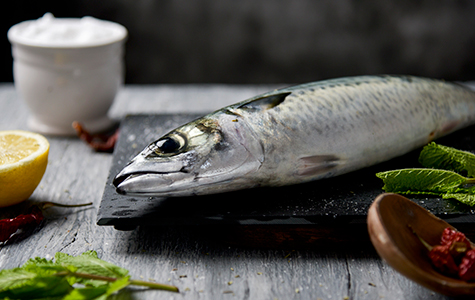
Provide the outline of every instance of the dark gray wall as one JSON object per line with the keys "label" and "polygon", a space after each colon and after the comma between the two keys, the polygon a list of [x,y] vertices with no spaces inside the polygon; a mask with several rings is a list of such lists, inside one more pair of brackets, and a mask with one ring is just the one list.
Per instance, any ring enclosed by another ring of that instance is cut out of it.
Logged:
{"label": "dark gray wall", "polygon": [[[23,20],[41,17],[45,12],[50,11],[58,17],[79,17],[88,15],[121,23],[128,28],[130,36],[127,44],[126,63],[127,71],[125,80],[129,83],[182,83],[197,82],[230,83],[296,83],[341,76],[386,73],[409,74],[453,80],[475,80],[475,1],[409,0],[387,0],[383,1],[365,0],[291,0],[287,1],[259,0],[154,0],[112,0],[24,1],[18,0],[13,2],[14,9],[11,14],[4,11],[5,19],[1,21],[5,42],[7,29],[12,25]],[[5,59],[1,81],[11,81],[11,60],[10,47],[7,41],[2,46],[2,53]]]}

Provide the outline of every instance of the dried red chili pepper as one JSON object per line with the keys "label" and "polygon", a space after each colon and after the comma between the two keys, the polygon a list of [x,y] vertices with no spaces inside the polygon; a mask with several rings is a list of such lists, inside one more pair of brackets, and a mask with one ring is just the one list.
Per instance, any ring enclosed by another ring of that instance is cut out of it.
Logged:
{"label": "dried red chili pepper", "polygon": [[432,248],[429,253],[429,257],[431,260],[433,265],[442,273],[448,275],[454,276],[458,275],[459,268],[455,262],[453,257],[450,252],[450,247],[446,245],[437,245]]}
{"label": "dried red chili pepper", "polygon": [[445,228],[441,236],[441,245],[431,246],[414,232],[429,251],[429,256],[435,268],[445,275],[454,277],[466,281],[475,281],[475,249],[473,249],[471,244],[464,234],[453,229],[449,228]]}
{"label": "dried red chili pepper", "polygon": [[456,242],[460,242],[466,244],[467,248],[468,248],[472,247],[469,241],[463,233],[455,230],[448,227],[447,229],[446,227],[442,233],[441,240],[441,245],[450,245]]}
{"label": "dried red chili pepper", "polygon": [[0,221],[0,242],[5,242],[9,240],[12,235],[16,233],[20,229],[26,229],[34,227],[40,225],[44,218],[43,214],[42,209],[53,206],[64,207],[78,207],[85,206],[93,204],[91,203],[72,205],[67,205],[51,202],[43,202],[36,205],[34,205],[29,208],[27,214],[21,214],[15,217],[16,218],[2,219]]}
{"label": "dried red chili pepper", "polygon": [[99,152],[112,152],[115,146],[115,144],[118,138],[119,132],[118,128],[112,135],[96,134],[92,134],[87,131],[81,124],[77,122],[73,122],[72,126],[76,131],[79,138],[87,143],[90,147]]}
{"label": "dried red chili pepper", "polygon": [[37,226],[43,221],[44,217],[42,212],[38,206],[32,206],[29,210],[27,214],[21,214],[14,218],[0,220],[0,242],[5,242],[16,232],[20,229],[25,229],[32,226]]}
{"label": "dried red chili pepper", "polygon": [[[445,275],[457,278],[461,278],[459,276],[461,263],[465,257],[467,252],[471,250],[471,244],[464,234],[453,229],[449,228],[445,228],[442,233],[441,238],[441,245],[432,246],[420,237],[417,233],[413,231],[422,243],[429,251],[428,255],[434,267],[440,272]],[[465,266],[466,264],[465,270],[470,265],[466,261]],[[465,273],[470,272],[472,271],[463,271]]]}
{"label": "dried red chili pepper", "polygon": [[448,227],[443,230],[441,237],[441,245],[449,247],[449,250],[456,263],[460,263],[462,258],[467,251],[471,249],[471,245],[469,241],[463,233]]}
{"label": "dried red chili pepper", "polygon": [[459,266],[459,278],[465,281],[475,281],[475,250],[469,250],[462,259],[461,263]]}

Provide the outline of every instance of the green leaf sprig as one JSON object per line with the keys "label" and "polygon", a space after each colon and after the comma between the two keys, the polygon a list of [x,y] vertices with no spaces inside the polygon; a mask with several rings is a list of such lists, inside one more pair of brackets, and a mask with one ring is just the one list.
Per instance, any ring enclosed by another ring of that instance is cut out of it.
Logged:
{"label": "green leaf sprig", "polygon": [[441,196],[444,199],[455,199],[463,203],[471,206],[475,205],[475,155],[469,152],[459,150],[432,142],[423,148],[419,157],[419,161],[425,168],[402,169],[377,173],[376,176],[384,181],[383,191],[404,194],[421,194]]}
{"label": "green leaf sprig", "polygon": [[28,260],[25,264],[17,268],[0,270],[0,299],[43,299],[86,300],[91,299],[104,300],[110,295],[130,285],[144,286],[149,288],[177,292],[178,288],[174,286],[138,280],[131,280],[127,270],[98,258],[96,251],[87,251],[78,256],[72,256],[59,252],[54,256],[54,261],[39,257]]}

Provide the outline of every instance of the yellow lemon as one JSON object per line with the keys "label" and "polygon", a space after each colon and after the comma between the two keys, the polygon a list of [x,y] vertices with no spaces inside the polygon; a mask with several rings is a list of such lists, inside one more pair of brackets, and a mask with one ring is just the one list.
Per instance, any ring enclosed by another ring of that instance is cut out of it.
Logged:
{"label": "yellow lemon", "polygon": [[41,180],[47,167],[49,148],[49,144],[46,138],[39,134],[31,132],[18,130],[13,130],[9,131],[0,131],[0,207],[13,205],[28,199],[35,189]]}

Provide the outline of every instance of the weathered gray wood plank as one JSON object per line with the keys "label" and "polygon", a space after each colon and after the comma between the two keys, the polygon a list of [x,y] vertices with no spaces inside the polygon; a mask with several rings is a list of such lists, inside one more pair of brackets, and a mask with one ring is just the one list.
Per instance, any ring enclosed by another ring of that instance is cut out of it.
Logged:
{"label": "weathered gray wood plank", "polygon": [[[65,203],[80,203],[92,201],[93,207],[78,209],[50,208],[45,212],[46,220],[41,228],[33,234],[0,247],[0,269],[16,267],[31,257],[52,257],[58,250],[75,255],[87,250],[96,250],[101,258],[129,269],[134,278],[174,284],[180,288],[180,294],[139,289],[132,289],[120,295],[116,299],[376,299],[450,299],[418,286],[395,272],[372,251],[349,247],[335,251],[326,249],[294,250],[251,249],[223,244],[205,232],[207,228],[138,228],[132,231],[119,231],[109,227],[102,227],[95,224],[97,211],[111,161],[111,155],[93,152],[76,138],[47,137],[51,144],[49,164],[43,180],[29,201],[55,201]],[[169,113],[188,112],[207,112],[265,91],[269,87],[205,85],[193,86],[129,86],[122,90],[111,112],[112,117],[120,118],[128,113],[159,112]],[[0,130],[15,129],[26,129],[27,110],[11,84],[1,84],[0,89]],[[18,213],[26,204],[0,210],[0,216]]]}

